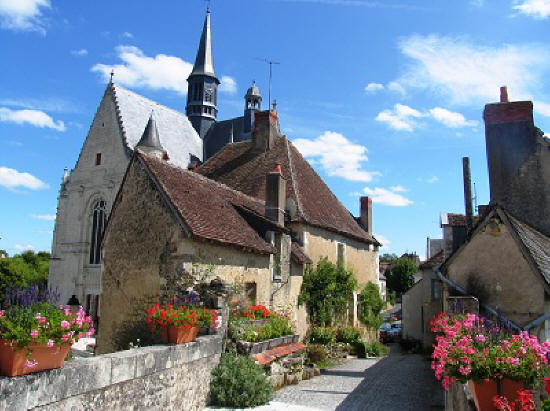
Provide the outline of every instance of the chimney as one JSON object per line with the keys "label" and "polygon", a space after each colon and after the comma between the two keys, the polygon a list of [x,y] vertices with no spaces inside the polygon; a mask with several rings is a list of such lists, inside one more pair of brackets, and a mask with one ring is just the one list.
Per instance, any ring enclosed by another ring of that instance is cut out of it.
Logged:
{"label": "chimney", "polygon": [[372,236],[372,202],[371,198],[363,195],[360,199],[360,225]]}
{"label": "chimney", "polygon": [[253,151],[256,152],[264,152],[270,150],[274,145],[276,137],[280,136],[279,124],[276,111],[271,110],[267,110],[265,111],[259,111],[255,112],[254,129],[252,133]]}
{"label": "chimney", "polygon": [[282,175],[281,166],[280,164],[276,164],[273,170],[266,175],[266,202],[265,206],[266,208],[265,212],[266,218],[275,222],[284,227],[284,222],[286,198],[286,182]]}
{"label": "chimney", "polygon": [[466,224],[468,234],[471,230],[473,225],[473,208],[472,199],[471,182],[470,161],[469,157],[463,157],[463,173],[464,195],[465,206]]}

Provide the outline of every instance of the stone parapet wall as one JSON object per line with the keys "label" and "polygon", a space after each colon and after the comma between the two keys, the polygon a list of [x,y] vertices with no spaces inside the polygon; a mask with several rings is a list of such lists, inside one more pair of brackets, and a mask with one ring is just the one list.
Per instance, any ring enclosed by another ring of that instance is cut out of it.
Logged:
{"label": "stone parapet wall", "polygon": [[209,392],[211,371],[217,366],[222,350],[222,339],[220,335],[200,336],[195,342],[179,345],[161,345],[140,348],[87,358],[80,358],[66,362],[62,368],[14,378],[0,377],[0,410],[26,410],[30,409],[49,410],[80,410],[99,409],[103,410],[166,409],[199,410],[206,405]]}

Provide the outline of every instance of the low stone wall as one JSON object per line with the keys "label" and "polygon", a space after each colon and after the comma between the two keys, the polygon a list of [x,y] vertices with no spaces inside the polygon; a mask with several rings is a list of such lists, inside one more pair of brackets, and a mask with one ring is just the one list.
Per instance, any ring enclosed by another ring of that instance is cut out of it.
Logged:
{"label": "low stone wall", "polygon": [[210,375],[213,368],[218,364],[222,348],[222,339],[220,335],[199,336],[195,342],[179,345],[163,345],[140,348],[88,358],[79,358],[66,362],[62,368],[14,378],[0,377],[0,410],[80,410],[99,409],[104,410],[165,409],[200,410],[206,405],[210,386]]}

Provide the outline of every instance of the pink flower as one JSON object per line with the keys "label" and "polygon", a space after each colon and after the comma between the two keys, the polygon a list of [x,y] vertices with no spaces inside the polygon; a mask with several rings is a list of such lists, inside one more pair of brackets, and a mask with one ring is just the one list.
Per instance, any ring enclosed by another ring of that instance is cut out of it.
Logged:
{"label": "pink flower", "polygon": [[486,342],[486,337],[483,335],[480,334],[475,336],[475,341],[478,342]]}
{"label": "pink flower", "polygon": [[1,319],[4,313],[4,310],[0,310],[0,317]]}
{"label": "pink flower", "polygon": [[472,372],[472,368],[468,366],[469,367],[465,367],[461,365],[459,369],[459,372],[463,375],[465,376],[470,374]]}
{"label": "pink flower", "polygon": [[30,335],[33,338],[37,338],[39,333],[38,334],[38,330],[31,330]]}
{"label": "pink flower", "polygon": [[94,328],[90,328],[86,333],[87,334],[85,334],[87,338],[88,336],[88,338],[95,334],[95,330]]}
{"label": "pink flower", "polygon": [[65,329],[69,329],[71,326],[69,322],[65,320],[61,321],[61,327]]}
{"label": "pink flower", "polygon": [[27,367],[31,368],[37,365],[38,363],[37,361],[31,360],[26,360],[25,363],[25,367]]}
{"label": "pink flower", "polygon": [[54,345],[54,341],[50,339],[50,341],[49,339],[46,345],[48,346],[46,347],[52,347]]}
{"label": "pink flower", "polygon": [[70,337],[70,335],[66,334],[62,336],[62,342],[64,342],[64,343],[68,341]]}

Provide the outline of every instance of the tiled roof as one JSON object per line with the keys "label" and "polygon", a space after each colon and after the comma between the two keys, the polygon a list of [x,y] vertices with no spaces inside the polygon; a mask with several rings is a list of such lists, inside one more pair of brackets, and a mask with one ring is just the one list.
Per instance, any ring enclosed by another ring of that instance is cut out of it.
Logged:
{"label": "tiled roof", "polygon": [[310,264],[313,262],[310,258],[305,252],[303,248],[297,243],[293,241],[291,245],[291,259],[295,262],[299,264]]}
{"label": "tiled roof", "polygon": [[275,164],[280,164],[283,176],[286,180],[286,197],[295,200],[297,212],[292,221],[300,221],[351,237],[361,241],[379,245],[378,241],[359,226],[348,210],[344,207],[291,142],[285,137],[277,137],[274,146],[266,152],[257,153],[251,152],[252,142],[247,141],[230,144],[225,147],[195,171],[199,173],[229,186],[251,196],[261,199],[265,199],[265,190],[266,174],[273,169]]}
{"label": "tiled roof", "polygon": [[259,215],[264,215],[265,206],[263,202],[193,172],[172,165],[165,161],[138,151],[138,156],[144,163],[167,198],[178,213],[186,228],[190,230],[192,237],[224,244],[228,244],[247,248],[262,253],[275,253],[276,249],[262,238],[258,233],[245,219],[242,214],[237,208],[250,210]]}
{"label": "tiled roof", "polygon": [[550,238],[546,236],[530,226],[507,214],[511,224],[533,259],[539,271],[548,284],[550,284]]}
{"label": "tiled roof", "polygon": [[[458,226],[466,227],[466,216],[462,214],[452,213],[442,213],[441,218],[441,225]],[[473,223],[474,225],[479,221],[480,217],[478,216],[473,216]]]}
{"label": "tiled roof", "polygon": [[184,114],[157,103],[122,87],[117,84],[110,84],[117,109],[118,118],[124,135],[124,143],[129,150],[133,150],[140,139],[146,126],[152,111],[154,112],[161,144],[168,154],[171,163],[183,168],[187,168],[190,158],[190,154],[202,160],[202,141],[188,119]]}
{"label": "tiled roof", "polygon": [[421,264],[420,264],[419,268],[421,269],[432,268],[436,266],[441,265],[444,261],[445,260],[443,250],[441,250],[426,261]]}

